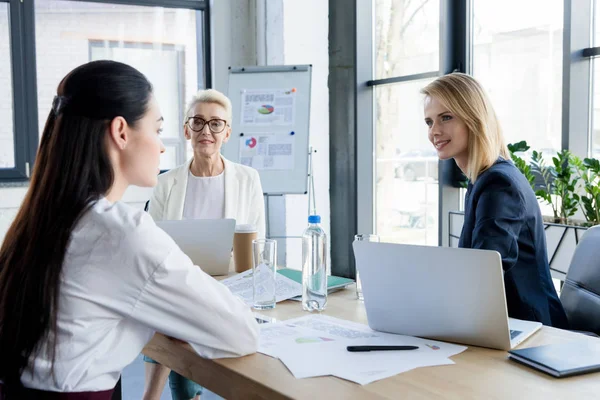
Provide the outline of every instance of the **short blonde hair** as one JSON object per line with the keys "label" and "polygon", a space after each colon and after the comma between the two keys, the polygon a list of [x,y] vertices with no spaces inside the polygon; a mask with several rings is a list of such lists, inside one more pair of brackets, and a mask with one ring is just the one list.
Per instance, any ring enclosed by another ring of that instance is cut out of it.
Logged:
{"label": "short blonde hair", "polygon": [[228,124],[231,125],[232,119],[232,105],[230,99],[225,95],[219,91],[214,89],[207,89],[198,91],[188,104],[184,117],[184,123],[191,116],[190,114],[196,105],[202,103],[212,103],[217,104],[221,106],[225,109],[226,113],[226,119]]}
{"label": "short blonde hair", "polygon": [[493,165],[500,156],[510,161],[510,156],[500,125],[493,107],[481,84],[471,76],[461,73],[451,73],[437,79],[422,89],[421,93],[429,97],[434,97],[440,101],[455,115],[465,123],[468,129],[468,152],[469,156],[466,175],[471,182],[475,182],[478,176]]}

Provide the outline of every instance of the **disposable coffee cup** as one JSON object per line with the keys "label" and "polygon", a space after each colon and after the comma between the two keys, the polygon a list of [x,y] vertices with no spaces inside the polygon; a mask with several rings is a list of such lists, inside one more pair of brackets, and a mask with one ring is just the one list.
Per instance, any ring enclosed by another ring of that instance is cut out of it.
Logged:
{"label": "disposable coffee cup", "polygon": [[255,226],[251,224],[242,224],[236,226],[234,235],[233,246],[233,253],[235,270],[238,274],[252,268],[253,257],[252,254],[252,244],[253,240],[257,239],[257,231]]}

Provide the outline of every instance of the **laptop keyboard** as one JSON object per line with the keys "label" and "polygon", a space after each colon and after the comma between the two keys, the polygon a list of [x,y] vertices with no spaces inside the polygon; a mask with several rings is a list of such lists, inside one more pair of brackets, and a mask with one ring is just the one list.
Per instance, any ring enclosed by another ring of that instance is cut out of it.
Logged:
{"label": "laptop keyboard", "polygon": [[511,340],[512,340],[522,333],[522,331],[512,330],[510,330],[510,334]]}

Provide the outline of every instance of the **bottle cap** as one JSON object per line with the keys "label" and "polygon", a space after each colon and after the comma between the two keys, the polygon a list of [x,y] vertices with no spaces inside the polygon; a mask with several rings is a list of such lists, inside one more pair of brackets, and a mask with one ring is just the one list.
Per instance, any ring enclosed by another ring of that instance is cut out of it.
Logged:
{"label": "bottle cap", "polygon": [[308,218],[308,222],[311,223],[320,223],[321,221],[321,217],[318,215],[310,215]]}

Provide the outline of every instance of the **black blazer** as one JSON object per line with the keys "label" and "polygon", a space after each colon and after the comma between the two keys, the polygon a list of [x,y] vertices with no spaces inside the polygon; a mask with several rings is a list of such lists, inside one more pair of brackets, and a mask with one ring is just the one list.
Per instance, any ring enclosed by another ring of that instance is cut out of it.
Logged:
{"label": "black blazer", "polygon": [[465,219],[458,247],[466,248],[496,250],[500,253],[504,272],[504,279],[509,317],[541,322],[545,325],[568,329],[568,321],[551,279],[547,255],[546,241],[542,217],[536,197],[529,183],[521,172],[509,161],[500,158],[494,165],[480,175],[474,184],[469,183],[465,201]]}

